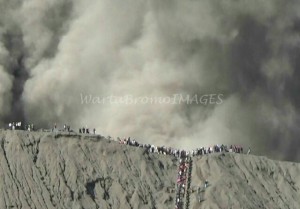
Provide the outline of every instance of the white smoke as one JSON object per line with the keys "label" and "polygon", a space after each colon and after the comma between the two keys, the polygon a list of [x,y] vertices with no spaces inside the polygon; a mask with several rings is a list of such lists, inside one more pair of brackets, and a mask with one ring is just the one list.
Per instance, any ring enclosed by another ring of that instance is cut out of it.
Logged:
{"label": "white smoke", "polygon": [[[299,76],[296,72],[297,58],[300,54],[299,45],[300,16],[298,2],[262,0],[217,1],[213,0],[189,1],[169,0],[164,1],[110,0],[93,1],[85,0],[66,1],[56,0],[48,1],[29,0],[13,2],[7,5],[13,24],[5,18],[5,25],[14,25],[9,32],[18,27],[21,33],[24,70],[29,73],[22,96],[24,103],[26,119],[42,126],[50,126],[54,123],[68,123],[77,128],[87,125],[91,128],[95,127],[101,134],[116,136],[132,136],[145,143],[189,148],[220,143],[235,143],[254,147],[260,154],[271,148],[275,151],[279,150],[284,154],[278,158],[296,159],[300,156],[288,154],[298,143],[297,139],[299,119],[298,100],[294,98],[299,87],[296,81]],[[81,104],[81,96],[90,94],[101,97],[131,95],[135,97],[164,97],[176,94],[202,95],[209,94],[224,94],[223,103],[216,105],[195,104],[191,105],[149,104],[128,105],[104,104]],[[0,99],[0,118],[6,111],[4,107],[8,108],[13,81],[9,64],[0,69],[1,78]],[[2,41],[4,56],[11,56],[13,50],[6,48],[6,41]]]}

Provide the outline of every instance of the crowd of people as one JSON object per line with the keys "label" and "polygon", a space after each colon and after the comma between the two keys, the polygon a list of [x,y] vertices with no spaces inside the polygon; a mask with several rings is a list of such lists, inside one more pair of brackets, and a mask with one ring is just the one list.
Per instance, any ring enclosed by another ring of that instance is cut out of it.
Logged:
{"label": "crowd of people", "polygon": [[33,131],[34,129],[34,125],[32,124],[26,124],[23,126],[22,127],[22,122],[11,122],[8,124],[8,128],[11,130],[22,130]]}
{"label": "crowd of people", "polygon": [[[244,153],[244,148],[240,145],[229,145],[231,146],[223,145],[217,145],[206,147],[202,147],[189,151],[182,149],[176,149],[171,147],[161,146],[157,146],[149,144],[143,144],[138,142],[134,139],[129,138],[122,138],[124,139],[117,138],[120,144],[131,146],[139,147],[144,149],[149,153],[154,153],[166,155],[173,155],[179,159],[179,165],[178,169],[176,193],[175,204],[175,209],[179,209],[188,208],[190,203],[189,204],[190,198],[189,200],[191,181],[191,174],[192,164],[191,157],[205,155],[213,153],[223,153],[227,152],[238,153]],[[202,187],[199,187],[198,192],[198,201],[200,202],[202,201],[200,189]],[[205,180],[203,189],[205,190],[208,186],[208,180]],[[249,147],[247,154],[251,153]]]}
{"label": "crowd of people", "polygon": [[[229,145],[231,146],[223,145],[216,145],[208,147],[202,147],[189,151],[182,149],[178,149],[170,147],[164,146],[157,146],[149,144],[142,144],[138,142],[134,139],[129,138],[131,137],[120,139],[118,136],[117,140],[118,140],[120,144],[124,144],[126,145],[144,148],[147,152],[168,155],[172,155],[179,158],[182,156],[197,156],[209,154],[214,153],[229,152],[240,153],[244,153],[244,148],[240,145]],[[247,154],[251,153],[250,152],[250,149],[249,147]]]}
{"label": "crowd of people", "polygon": [[[7,128],[10,130],[17,130],[36,131],[41,131],[64,132],[74,132],[74,130],[72,130],[70,125],[65,124],[62,126],[57,126],[57,125],[55,122],[51,129],[42,129],[36,130],[34,124],[29,124],[21,125],[24,123],[20,122],[11,122],[7,124],[6,128]],[[79,133],[82,134],[96,134],[96,129],[94,128],[91,133],[90,130],[86,125],[85,127],[81,128],[79,128]]]}
{"label": "crowd of people", "polygon": [[[190,200],[191,187],[192,167],[192,158],[187,156],[186,153],[182,153],[181,157],[180,155],[178,170],[176,191],[175,204],[175,209],[183,209],[185,205],[185,208],[189,208]],[[185,198],[185,203],[184,201]]]}
{"label": "crowd of people", "polygon": [[[168,155],[172,155],[178,158],[182,156],[197,156],[209,154],[213,153],[228,152],[240,153],[244,153],[243,147],[239,145],[232,145],[228,146],[224,145],[216,145],[207,147],[203,147],[197,148],[191,151],[164,146],[157,146],[149,144],[143,144],[138,142],[134,139],[129,138],[131,137],[121,139],[118,137],[117,139],[121,145],[122,144],[143,148],[149,153],[154,153]],[[27,124],[22,127],[22,122],[12,122],[8,124],[9,130],[21,130],[34,131],[35,129],[34,124]],[[52,128],[52,132],[62,131],[63,132],[75,132],[71,129],[70,125],[64,124],[62,129],[58,128],[56,122]],[[79,129],[79,134],[96,134],[96,128],[92,129],[92,131],[86,126]],[[247,154],[250,154],[250,147],[247,152]]]}
{"label": "crowd of people", "polygon": [[175,205],[175,209],[183,209],[184,207],[184,199],[186,194],[187,182],[188,168],[189,166],[188,157],[181,156],[183,157],[179,159],[178,173],[177,180],[176,184],[177,182],[176,188],[177,186],[176,192]]}
{"label": "crowd of people", "polygon": [[194,156],[209,154],[211,153],[226,152],[244,153],[244,150],[242,146],[238,145],[230,145],[229,147],[226,145],[225,145],[221,144],[223,145],[216,145],[209,147],[204,147],[198,148],[194,150],[191,151],[191,155]]}
{"label": "crowd of people", "polygon": [[[52,132],[63,131],[61,132],[66,132],[71,133],[69,132],[74,132],[74,130],[72,130],[70,125],[64,124],[62,129],[60,129],[58,128],[56,123],[55,123],[52,129]],[[78,133],[81,134],[96,134],[96,130],[95,127],[91,133],[90,130],[86,125],[85,127],[79,128],[79,129]]]}
{"label": "crowd of people", "polygon": [[[89,128],[85,127],[81,128],[79,128],[79,133],[81,133],[86,134],[84,133],[89,134],[90,134],[90,132]],[[96,134],[96,129],[94,128],[92,133],[95,134]]]}
{"label": "crowd of people", "polygon": [[[143,144],[134,139],[129,138],[131,137],[120,139],[118,136],[117,140],[120,144],[137,147],[144,149],[147,153],[154,153],[166,155],[173,155],[179,159],[179,163],[177,181],[175,204],[175,209],[184,209],[184,199],[186,195],[186,205],[189,204],[189,199],[188,197],[189,193],[189,189],[191,182],[191,168],[192,164],[191,161],[191,157],[205,155],[213,153],[222,153],[227,152],[240,153],[244,153],[244,148],[239,145],[229,145],[231,146],[223,145],[215,145],[207,147],[201,147],[190,151],[182,149],[178,149],[170,147],[164,146],[157,146],[149,144]],[[8,124],[9,130],[20,130],[35,131],[33,124],[24,125],[22,128],[22,122],[12,122]],[[52,132],[62,131],[65,132],[74,132],[68,124],[64,124],[62,129],[59,129],[55,123],[52,129]],[[87,126],[79,129],[79,134],[91,134],[89,129]],[[205,180],[204,190],[207,186],[209,181]],[[199,200],[201,202],[201,194],[198,190]],[[96,134],[96,130],[95,127],[92,131],[93,134]],[[247,154],[250,154],[250,147],[247,152]],[[107,138],[111,140],[113,138],[109,137]]]}

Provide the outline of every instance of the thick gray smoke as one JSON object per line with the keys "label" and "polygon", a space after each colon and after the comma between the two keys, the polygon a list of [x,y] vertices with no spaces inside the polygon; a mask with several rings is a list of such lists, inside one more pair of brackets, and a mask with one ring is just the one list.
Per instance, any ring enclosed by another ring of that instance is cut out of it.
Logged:
{"label": "thick gray smoke", "polygon": [[[225,1],[207,0],[194,1],[164,0],[139,1],[135,0],[56,0],[42,1],[38,0],[14,1],[0,0],[0,119],[2,123],[18,119],[50,127],[54,123],[68,123],[76,128],[84,126],[95,127],[101,134],[115,136],[131,136],[142,142],[189,148],[223,143],[228,144],[233,143],[251,147],[259,154],[265,154],[279,159],[300,160],[299,147],[299,116],[300,98],[298,92],[300,88],[300,35],[300,2],[295,0],[288,1],[282,0],[229,0]],[[122,96],[130,95],[134,98],[141,97],[166,97],[174,94],[192,95],[223,94],[222,104],[138,104],[134,105],[116,104],[82,104],[83,95],[91,95],[95,97]]]}

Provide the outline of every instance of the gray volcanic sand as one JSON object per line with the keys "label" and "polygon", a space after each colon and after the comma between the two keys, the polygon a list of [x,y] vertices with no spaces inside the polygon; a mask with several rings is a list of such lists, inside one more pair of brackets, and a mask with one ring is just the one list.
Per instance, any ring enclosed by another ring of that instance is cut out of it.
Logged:
{"label": "gray volcanic sand", "polygon": [[[41,209],[45,208],[88,209],[92,208],[107,209],[111,208],[116,209],[155,209],[174,208],[175,186],[178,162],[175,157],[155,154],[147,154],[143,149],[119,144],[99,136],[70,134],[61,134],[56,137],[54,133],[41,132],[9,131],[0,130],[0,140],[1,144],[0,153],[0,187],[1,191],[0,202],[0,208],[34,208]],[[201,193],[202,203],[198,203],[198,196],[196,192],[191,194],[190,203],[192,209],[201,208],[231,208],[235,209],[245,208],[249,209],[264,208],[300,208],[300,164],[295,163],[274,161],[263,157],[230,153],[221,154],[193,157],[192,178],[191,188],[202,186],[205,179],[209,179],[209,187]]]}
{"label": "gray volcanic sand", "polygon": [[52,133],[16,131],[1,131],[0,168],[0,186],[1,190],[0,203],[0,208],[66,208],[70,209],[93,208],[120,208],[124,209],[137,208],[173,208],[173,198],[174,194],[167,191],[169,187],[175,188],[177,163],[175,158],[152,154],[143,154],[143,149],[121,145],[116,142],[97,137],[75,135],[71,136],[65,135],[55,138]]}
{"label": "gray volcanic sand", "polygon": [[192,209],[201,208],[222,209],[226,209],[230,208],[235,209],[256,209],[260,208],[275,209],[300,209],[300,163],[283,162],[271,160],[264,157],[231,153],[225,154],[213,154],[194,158],[194,162],[192,176],[192,185],[199,185],[203,187],[205,179],[209,180],[209,185],[205,191],[201,193],[201,197],[204,201],[198,204],[196,192],[191,197],[191,201]]}

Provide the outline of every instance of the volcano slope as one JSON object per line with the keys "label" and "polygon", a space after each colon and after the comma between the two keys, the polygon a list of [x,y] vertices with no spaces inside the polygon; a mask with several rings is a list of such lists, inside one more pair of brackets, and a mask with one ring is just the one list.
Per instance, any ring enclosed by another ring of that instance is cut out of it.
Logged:
{"label": "volcano slope", "polygon": [[[52,208],[81,209],[92,209],[96,208],[103,209],[155,209],[174,208],[175,196],[175,184],[177,177],[177,170],[178,162],[175,157],[148,153],[141,148],[126,146],[100,136],[69,134],[62,134],[56,135],[50,132],[35,132],[0,130],[0,187],[1,191],[0,202],[0,208],[26,208],[48,209]],[[224,154],[218,153],[193,158],[192,177],[191,188],[202,187],[205,179],[209,180],[209,186],[198,195],[196,191],[190,195],[190,208],[245,208],[249,209],[260,208],[300,208],[300,165],[295,163],[274,161],[263,157],[229,153]],[[197,200],[201,194],[201,203]]]}
{"label": "volcano slope", "polygon": [[[257,209],[261,208],[272,209],[295,209],[300,208],[300,163],[274,161],[266,158],[252,155],[247,155],[232,153],[225,153],[195,157],[194,162],[192,176],[192,184],[200,186],[202,189],[206,178],[209,183],[208,187],[204,189],[198,194],[191,195],[190,200],[193,209],[199,208],[222,209]],[[199,194],[201,202],[199,204]]]}
{"label": "volcano slope", "polygon": [[53,208],[80,209],[97,208],[101,209],[112,208],[128,209],[133,208],[172,208],[174,204],[172,191],[168,188],[175,188],[177,162],[175,158],[160,155],[144,153],[143,149],[119,144],[99,136],[73,135],[64,134],[56,136],[52,133],[16,131],[1,131],[0,168],[0,187],[1,191],[0,202],[0,208],[26,208],[48,209]]}

